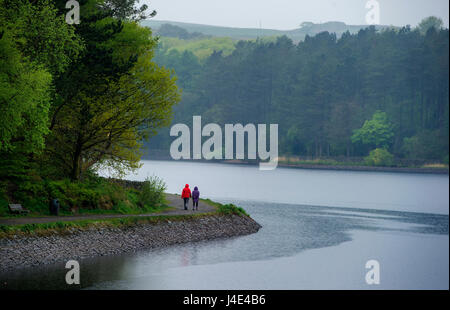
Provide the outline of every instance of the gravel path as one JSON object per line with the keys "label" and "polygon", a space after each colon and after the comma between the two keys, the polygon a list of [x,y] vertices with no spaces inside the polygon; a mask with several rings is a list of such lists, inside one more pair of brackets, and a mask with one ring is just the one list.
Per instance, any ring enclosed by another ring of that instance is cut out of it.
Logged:
{"label": "gravel path", "polygon": [[62,216],[34,217],[1,218],[0,219],[0,224],[5,225],[18,225],[22,224],[45,223],[61,221],[71,221],[93,219],[120,218],[124,217],[147,216],[174,215],[182,215],[189,214],[206,213],[216,211],[215,207],[208,204],[200,200],[199,203],[198,211],[192,211],[192,198],[189,202],[189,209],[184,211],[183,201],[180,195],[170,194],[166,194],[166,198],[169,203],[169,205],[172,209],[158,213],[138,214],[112,214],[90,215]]}

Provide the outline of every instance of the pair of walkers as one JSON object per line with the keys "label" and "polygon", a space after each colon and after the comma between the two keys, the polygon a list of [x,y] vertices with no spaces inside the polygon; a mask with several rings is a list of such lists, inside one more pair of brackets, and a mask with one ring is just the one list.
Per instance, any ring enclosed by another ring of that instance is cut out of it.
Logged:
{"label": "pair of walkers", "polygon": [[193,197],[192,198],[193,204],[193,209],[191,210],[198,210],[198,205],[200,193],[197,186],[195,186],[191,194],[191,191],[189,187],[189,183],[188,185],[187,183],[182,191],[182,193],[181,197],[184,201],[184,209],[187,210],[188,208],[189,198]]}

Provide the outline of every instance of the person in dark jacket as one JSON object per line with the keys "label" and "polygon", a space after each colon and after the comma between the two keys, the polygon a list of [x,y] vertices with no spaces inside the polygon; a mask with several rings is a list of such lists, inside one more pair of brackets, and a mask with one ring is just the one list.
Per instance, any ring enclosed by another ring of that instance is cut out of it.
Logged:
{"label": "person in dark jacket", "polygon": [[195,186],[194,191],[192,193],[193,206],[193,210],[198,210],[198,204],[200,193],[197,186]]}
{"label": "person in dark jacket", "polygon": [[189,199],[191,196],[191,192],[189,188],[189,184],[186,184],[184,190],[183,188],[181,197],[184,201],[184,209],[187,210],[188,208],[188,203]]}

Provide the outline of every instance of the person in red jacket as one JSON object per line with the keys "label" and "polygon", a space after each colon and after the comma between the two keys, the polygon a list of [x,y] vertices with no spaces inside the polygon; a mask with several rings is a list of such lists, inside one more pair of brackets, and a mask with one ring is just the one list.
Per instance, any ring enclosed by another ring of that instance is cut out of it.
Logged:
{"label": "person in red jacket", "polygon": [[188,205],[189,199],[191,196],[191,192],[189,188],[189,184],[186,184],[184,190],[183,188],[181,197],[184,201],[184,209],[186,210],[188,209]]}

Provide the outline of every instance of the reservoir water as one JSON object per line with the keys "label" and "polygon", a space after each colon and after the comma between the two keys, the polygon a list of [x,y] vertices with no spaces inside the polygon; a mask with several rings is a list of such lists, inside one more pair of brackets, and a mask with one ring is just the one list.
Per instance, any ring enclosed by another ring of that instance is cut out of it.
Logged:
{"label": "reservoir water", "polygon": [[[194,243],[122,255],[81,260],[81,288],[88,289],[449,289],[449,175],[396,173],[331,171],[278,168],[272,171],[261,171],[255,166],[165,161],[144,161],[143,166],[136,174],[128,175],[128,179],[143,180],[148,176],[157,175],[166,181],[169,193],[179,193],[185,183],[199,187],[202,197],[225,203],[233,203],[242,207],[264,227],[256,234],[228,239]],[[11,273],[6,276],[10,288],[70,288],[64,282],[65,270],[63,264]],[[380,285],[366,284],[366,263],[369,259],[378,261],[380,268]]]}

